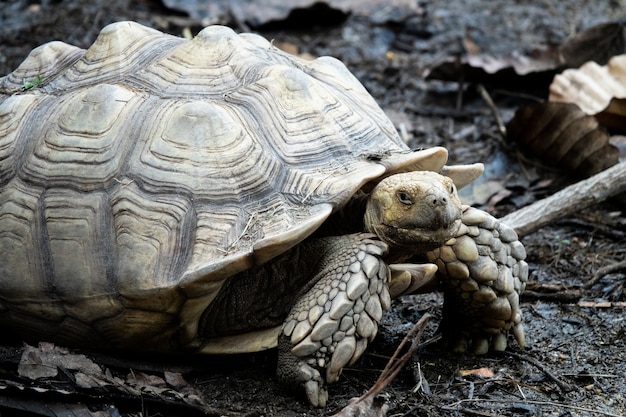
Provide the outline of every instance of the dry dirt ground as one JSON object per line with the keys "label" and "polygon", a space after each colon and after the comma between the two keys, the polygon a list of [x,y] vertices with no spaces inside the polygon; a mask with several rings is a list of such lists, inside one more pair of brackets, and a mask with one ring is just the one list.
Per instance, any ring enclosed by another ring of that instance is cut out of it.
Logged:
{"label": "dry dirt ground", "polygon": [[[237,19],[229,23],[237,29],[251,29],[313,55],[333,55],[343,60],[366,86],[414,146],[446,145],[454,163],[484,161],[511,195],[485,207],[500,216],[554,192],[569,181],[565,175],[535,167],[499,135],[493,112],[476,89],[476,82],[483,83],[506,122],[528,94],[545,98],[548,76],[526,77],[508,76],[483,80],[469,76],[464,82],[425,80],[422,72],[439,60],[461,55],[469,39],[473,45],[496,56],[549,43],[558,44],[571,35],[597,23],[626,17],[624,1],[592,1],[511,0],[496,2],[485,0],[424,0],[415,14],[372,16],[331,14],[322,5],[303,13],[305,20],[280,21],[258,27]],[[522,238],[529,255],[531,289],[522,296],[528,346],[523,349],[513,345],[504,353],[479,357],[447,354],[435,343],[420,348],[377,401],[387,405],[389,416],[626,416],[625,270],[610,272],[588,288],[584,285],[602,268],[625,259],[626,214],[620,205],[607,203],[556,222]],[[189,385],[186,389],[200,396],[210,408],[203,412],[212,415],[267,416],[320,416],[332,414],[371,386],[407,330],[426,312],[433,314],[424,339],[433,338],[441,311],[441,297],[436,294],[409,297],[395,302],[368,354],[344,373],[342,379],[330,388],[330,403],[326,410],[313,410],[300,399],[284,393],[274,377],[275,351],[227,358],[146,358],[116,354],[95,359],[120,375],[133,371],[161,375],[164,369],[182,373]],[[93,41],[99,29],[109,22],[131,19],[180,36],[186,26],[194,34],[201,25],[183,13],[170,11],[157,0],[126,2],[117,0],[57,1],[18,0],[0,3],[0,76],[12,71],[33,47],[50,40],[62,40],[85,48]],[[38,391],[23,388],[29,384],[19,379],[16,370],[20,341],[5,341],[0,357],[0,415],[88,415],[86,410],[103,415],[204,415],[198,406],[157,394],[136,395],[109,390],[67,388],[75,381],[62,375]],[[481,376],[471,372],[483,368],[492,373]],[[83,404],[87,408],[70,410],[69,404]],[[535,173],[532,182],[522,176],[529,171]],[[29,403],[30,411],[17,411]]]}

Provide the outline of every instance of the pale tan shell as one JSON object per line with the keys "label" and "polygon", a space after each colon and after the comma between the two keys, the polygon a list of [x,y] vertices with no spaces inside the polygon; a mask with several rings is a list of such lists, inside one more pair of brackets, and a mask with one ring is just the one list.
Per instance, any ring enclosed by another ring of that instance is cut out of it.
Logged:
{"label": "pale tan shell", "polygon": [[[257,35],[239,34],[219,25],[204,29],[190,42],[128,21],[107,26],[87,51],[55,41],[35,49],[18,69],[0,80],[0,322],[41,338],[49,334],[68,341],[171,349],[190,343],[196,333],[197,319],[229,276],[269,259],[302,241],[366,182],[397,169],[441,169],[447,153],[437,148],[425,157],[408,153],[389,120],[361,85],[337,59],[324,57],[309,62],[282,52]],[[40,76],[41,84],[24,90],[24,83]]]}

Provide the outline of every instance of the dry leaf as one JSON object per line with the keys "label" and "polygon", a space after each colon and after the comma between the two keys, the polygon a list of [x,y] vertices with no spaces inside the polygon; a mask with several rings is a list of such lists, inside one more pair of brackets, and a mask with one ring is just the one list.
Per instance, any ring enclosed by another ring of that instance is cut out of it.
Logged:
{"label": "dry leaf", "polygon": [[473,375],[478,376],[484,378],[492,378],[496,375],[495,374],[491,369],[484,367],[482,368],[463,370],[460,371],[460,375],[463,377],[470,375]]}
{"label": "dry leaf", "polygon": [[491,179],[493,180],[488,180],[475,185],[472,189],[472,196],[473,198],[471,202],[473,204],[483,205],[487,203],[493,196],[507,190],[510,196],[510,191],[506,189],[505,181],[501,179]]}
{"label": "dry leaf", "polygon": [[622,131],[626,130],[626,99],[622,98],[613,98],[609,103],[609,105],[601,112],[595,115],[596,118],[601,125],[610,128],[618,129]]}
{"label": "dry leaf", "polygon": [[527,106],[518,110],[508,127],[509,135],[519,143],[523,149],[540,158],[545,163],[568,171],[580,178],[591,176],[617,163],[620,157],[620,150],[611,144],[608,134],[602,127],[626,129],[626,54],[612,57],[607,65],[601,66],[594,62],[588,62],[578,69],[567,70],[555,77],[550,87],[550,103]]}
{"label": "dry leaf", "polygon": [[[339,0],[324,2],[316,0],[292,0],[287,2],[283,0],[266,0],[262,2],[257,2],[253,0],[164,0],[163,3],[166,7],[188,13],[191,17],[200,21],[204,26],[217,23],[224,24],[233,20],[256,27],[265,24],[286,19],[296,11],[310,10],[317,7],[317,11],[325,12],[326,16],[339,13],[346,15],[350,13],[368,17],[373,23],[384,23],[388,21],[402,21],[408,17],[423,12],[415,0]],[[309,19],[316,19],[309,12]]]}
{"label": "dry leaf", "polygon": [[486,53],[466,54],[460,57],[445,57],[428,68],[422,75],[428,79],[437,79],[455,81],[463,78],[467,81],[478,82],[496,82],[497,78],[493,77],[497,75],[509,80],[508,85],[515,77],[553,72],[561,66],[557,47],[551,46],[545,46],[526,53],[515,52],[508,56],[497,57]]}
{"label": "dry leaf", "polygon": [[578,106],[572,103],[541,103],[521,107],[507,126],[508,135],[518,143],[523,150],[541,159],[545,163],[568,171],[581,178],[593,175],[617,163],[619,150],[610,144],[608,133],[602,128],[594,117],[586,115]]}
{"label": "dry leaf", "polygon": [[182,375],[181,373],[164,371],[164,376],[165,380],[169,386],[179,390],[183,388],[188,388],[190,387],[188,383]]}
{"label": "dry leaf", "polygon": [[76,372],[74,375],[75,382],[77,386],[84,389],[88,389],[101,388],[111,384],[95,375],[90,375],[80,372]]}
{"label": "dry leaf", "polygon": [[626,54],[612,57],[607,65],[601,66],[594,62],[588,62],[578,69],[569,69],[555,77],[550,87],[549,101],[576,103],[587,115],[597,115],[598,120],[608,127],[619,127],[624,128],[626,124],[626,69]]}
{"label": "dry leaf", "polygon": [[127,382],[133,384],[140,386],[147,386],[155,388],[167,388],[167,385],[164,379],[158,376],[141,372],[131,372],[127,377]]}
{"label": "dry leaf", "polygon": [[578,67],[589,61],[594,61],[603,66],[613,56],[626,53],[626,32],[623,24],[619,22],[610,22],[594,26],[578,34],[563,44],[560,48],[561,55],[564,62],[567,67]]}
{"label": "dry leaf", "polygon": [[58,368],[62,368],[68,370],[76,370],[91,375],[98,375],[102,372],[99,366],[84,355],[72,354],[65,349],[55,347],[49,344],[46,344],[39,348],[28,346],[24,348],[20,362],[18,366],[18,372],[20,376],[35,380],[42,378],[47,378],[56,376],[58,372]]}
{"label": "dry leaf", "polygon": [[363,400],[360,398],[352,398],[347,405],[338,412],[330,417],[386,417],[389,409],[389,406],[387,402],[376,397],[368,397]]}
{"label": "dry leaf", "polygon": [[515,75],[519,77],[534,75],[539,75],[539,78],[533,79],[536,83],[543,79],[540,75],[548,75],[564,68],[577,67],[588,61],[594,61],[604,65],[612,56],[626,53],[626,32],[623,25],[619,22],[612,22],[595,26],[577,35],[560,45],[555,45],[548,43],[526,50],[516,50],[507,55],[496,56],[483,52],[472,40],[471,33],[467,31],[461,42],[466,53],[460,57],[445,57],[429,67],[424,75],[428,78],[455,81],[462,79],[472,82],[482,82],[501,83],[500,77],[508,81],[508,88],[514,87],[513,80]]}

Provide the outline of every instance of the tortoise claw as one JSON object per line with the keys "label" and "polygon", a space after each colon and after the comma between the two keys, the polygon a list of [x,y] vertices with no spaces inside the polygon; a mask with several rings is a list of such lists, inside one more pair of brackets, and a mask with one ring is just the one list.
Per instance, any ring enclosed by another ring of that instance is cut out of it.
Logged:
{"label": "tortoise claw", "polygon": [[389,285],[389,290],[391,298],[395,298],[402,295],[418,293],[424,293],[429,291],[438,286],[438,279],[436,278],[437,266],[433,264],[393,264],[389,266],[391,273],[391,277]]}
{"label": "tortoise claw", "polygon": [[291,353],[291,344],[288,338],[281,334],[279,341],[279,359],[277,373],[279,380],[289,389],[296,391],[302,387],[309,403],[315,407],[325,407],[328,399],[328,394],[325,382],[320,372],[305,361],[299,358]]}
{"label": "tortoise claw", "polygon": [[328,399],[328,393],[327,389],[318,382],[311,380],[304,384],[304,389],[310,404],[315,407],[319,407],[321,408],[325,407]]}

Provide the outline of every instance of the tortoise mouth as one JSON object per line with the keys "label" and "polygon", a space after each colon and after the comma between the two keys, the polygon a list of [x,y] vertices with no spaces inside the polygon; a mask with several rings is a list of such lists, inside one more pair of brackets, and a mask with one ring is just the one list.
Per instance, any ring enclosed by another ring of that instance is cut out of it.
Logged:
{"label": "tortoise mouth", "polygon": [[384,241],[392,245],[408,248],[412,248],[416,252],[426,251],[434,249],[442,245],[452,238],[456,236],[462,223],[461,219],[457,219],[447,225],[431,225],[424,227],[415,226],[409,227],[400,227],[387,224],[380,224],[376,229],[376,234]]}

